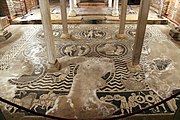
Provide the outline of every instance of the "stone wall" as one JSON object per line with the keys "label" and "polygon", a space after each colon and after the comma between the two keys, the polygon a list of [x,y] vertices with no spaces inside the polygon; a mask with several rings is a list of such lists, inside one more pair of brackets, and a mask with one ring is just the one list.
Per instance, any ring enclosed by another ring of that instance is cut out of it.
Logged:
{"label": "stone wall", "polygon": [[[7,16],[11,18],[12,18],[17,15],[20,15],[21,16],[27,13],[27,11],[31,10],[32,8],[38,5],[38,0],[27,0],[21,1],[23,0],[19,1],[21,0],[0,0],[0,6],[1,4],[0,11],[0,16]],[[17,4],[19,3],[21,2],[21,4]]]}
{"label": "stone wall", "polygon": [[0,6],[1,4],[0,11],[0,17],[7,16],[9,16],[10,15],[8,7],[6,0],[0,0]]}
{"label": "stone wall", "polygon": [[174,20],[180,24],[180,5],[179,0],[151,0],[151,9],[155,11],[156,13],[167,16],[171,19]]}

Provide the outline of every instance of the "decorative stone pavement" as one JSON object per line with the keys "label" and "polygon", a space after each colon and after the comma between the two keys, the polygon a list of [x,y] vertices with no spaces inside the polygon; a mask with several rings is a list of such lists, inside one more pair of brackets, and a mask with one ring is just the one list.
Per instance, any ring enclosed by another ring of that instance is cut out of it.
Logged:
{"label": "decorative stone pavement", "polygon": [[[1,73],[0,81],[3,81],[3,77],[8,78],[8,82],[3,85],[0,90],[6,88],[6,84],[12,85],[16,87],[14,96],[9,96],[12,102],[38,112],[45,113],[57,116],[61,108],[63,109],[63,103],[54,103],[57,99],[63,102],[63,100],[68,100],[64,104],[66,105],[59,117],[82,118],[85,116],[88,118],[94,117],[89,112],[95,113],[99,111],[95,117],[105,117],[115,115],[126,114],[152,105],[162,100],[164,96],[164,93],[169,92],[171,86],[171,90],[180,87],[179,83],[172,88],[173,84],[168,84],[165,80],[162,85],[169,88],[167,89],[163,89],[156,87],[158,85],[152,82],[155,81],[160,83],[165,79],[161,76],[164,73],[170,74],[170,70],[177,69],[174,65],[176,63],[176,59],[162,55],[154,55],[155,57],[151,57],[152,49],[152,42],[157,42],[157,39],[161,44],[164,40],[168,41],[168,37],[164,34],[156,27],[148,25],[141,58],[141,63],[143,67],[143,71],[137,72],[130,72],[128,69],[127,64],[131,59],[133,45],[135,34],[135,25],[126,25],[126,33],[129,39],[118,40],[114,35],[118,29],[118,25],[71,25],[70,30],[72,34],[72,40],[60,40],[61,27],[57,25],[53,25],[53,33],[55,37],[56,50],[58,59],[62,65],[62,70],[52,73],[47,73],[46,68],[46,51],[44,37],[41,26],[36,25],[29,27],[23,36],[11,45],[11,49],[2,56],[0,60],[0,69]],[[159,114],[174,113],[176,106],[175,101],[170,101],[159,106],[143,112],[142,114]],[[19,112],[28,115],[30,114],[27,113],[11,106],[5,105],[5,109],[13,113]],[[20,68],[16,68],[12,64],[15,59],[20,59],[25,66],[19,65]],[[14,70],[17,69],[17,75],[14,77],[10,77],[10,70]],[[58,111],[52,112],[55,106],[59,106]],[[82,115],[73,112],[74,110],[79,111]],[[66,110],[70,112],[71,115],[67,114]],[[177,53],[173,54],[178,54],[179,50],[177,48]],[[22,66],[22,70],[18,72],[18,71]],[[80,94],[85,94],[85,96],[80,96]],[[77,98],[76,99],[76,95],[81,97]],[[81,103],[77,103],[77,101],[81,101]]]}

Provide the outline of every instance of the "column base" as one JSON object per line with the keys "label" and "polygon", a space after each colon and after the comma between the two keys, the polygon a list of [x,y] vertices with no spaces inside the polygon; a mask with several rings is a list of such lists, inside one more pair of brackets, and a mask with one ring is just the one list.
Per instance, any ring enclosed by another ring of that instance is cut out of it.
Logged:
{"label": "column base", "polygon": [[76,17],[77,15],[75,10],[70,10],[69,15],[67,16],[72,17]]}
{"label": "column base", "polygon": [[69,33],[67,34],[62,33],[61,37],[59,38],[64,39],[70,39],[71,37],[71,35]]}
{"label": "column base", "polygon": [[117,37],[115,38],[122,39],[126,39],[127,38],[126,34],[121,34],[117,33],[115,36]]}
{"label": "column base", "polygon": [[7,31],[8,30],[4,31],[0,31],[0,42],[3,41],[4,41],[11,37],[12,35],[12,33]]}
{"label": "column base", "polygon": [[55,63],[56,64],[51,64],[50,62],[47,66],[47,72],[50,73],[56,72],[60,70],[61,68],[61,66],[59,62],[58,61],[57,59]]}
{"label": "column base", "polygon": [[112,16],[116,17],[119,16],[119,11],[117,10],[113,10],[112,12]]}
{"label": "column base", "polygon": [[134,65],[130,62],[131,63],[127,63],[128,70],[132,72],[137,72],[142,71],[142,69],[141,65]]}

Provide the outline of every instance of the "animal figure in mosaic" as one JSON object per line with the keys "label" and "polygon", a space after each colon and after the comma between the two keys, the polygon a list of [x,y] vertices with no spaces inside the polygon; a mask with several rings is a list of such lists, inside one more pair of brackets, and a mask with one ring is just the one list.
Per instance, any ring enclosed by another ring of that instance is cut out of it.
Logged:
{"label": "animal figure in mosaic", "polygon": [[[24,107],[30,109],[32,104],[34,103],[32,102],[36,99],[37,95],[36,93],[29,93],[29,94],[22,98],[21,99],[17,98],[14,98],[10,101],[16,104]],[[15,113],[18,109],[18,108],[8,105],[5,106],[8,111],[12,111],[12,113]]]}
{"label": "animal figure in mosaic", "polygon": [[91,31],[88,31],[87,37],[89,38],[93,38],[93,30],[89,30]]}
{"label": "animal figure in mosaic", "polygon": [[113,71],[113,65],[109,60],[101,60],[93,58],[84,62],[80,63],[76,74],[73,80],[73,83],[70,91],[68,95],[66,96],[61,96],[57,98],[54,107],[48,111],[47,112],[46,114],[55,116],[60,117],[76,119],[80,119],[87,118],[85,119],[92,118],[97,118],[106,117],[111,115],[115,112],[117,111],[117,107],[113,104],[101,101],[99,99],[96,94],[96,90],[101,87],[105,85],[106,85],[106,80],[102,79],[102,76],[108,73]]}
{"label": "animal figure in mosaic", "polygon": [[97,30],[97,31],[94,32],[95,38],[100,37],[102,37],[102,33],[101,32]]}
{"label": "animal figure in mosaic", "polygon": [[54,103],[54,102],[57,98],[58,96],[54,93],[52,92],[54,91],[50,91],[50,92],[47,93],[49,94],[43,94],[38,98],[40,99],[36,99],[34,100],[32,105],[30,109],[32,109],[37,112],[36,108],[37,110],[37,107],[41,107],[41,109],[49,110],[48,109],[50,108],[48,107],[53,107]]}
{"label": "animal figure in mosaic", "polygon": [[99,48],[100,53],[101,52],[104,52],[108,55],[114,55],[114,54],[116,50],[116,46],[115,48],[114,44],[105,44],[105,45]]}
{"label": "animal figure in mosaic", "polygon": [[75,45],[70,45],[72,46],[67,46],[64,51],[65,54],[71,56],[73,56],[73,51],[74,53],[77,49]]}

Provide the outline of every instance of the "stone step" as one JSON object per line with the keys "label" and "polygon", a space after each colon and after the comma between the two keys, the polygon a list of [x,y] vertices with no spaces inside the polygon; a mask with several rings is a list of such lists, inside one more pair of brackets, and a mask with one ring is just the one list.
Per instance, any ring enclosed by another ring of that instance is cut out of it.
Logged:
{"label": "stone step", "polygon": [[78,5],[79,7],[84,6],[108,6],[108,4],[103,2],[81,2],[83,3],[78,3]]}

